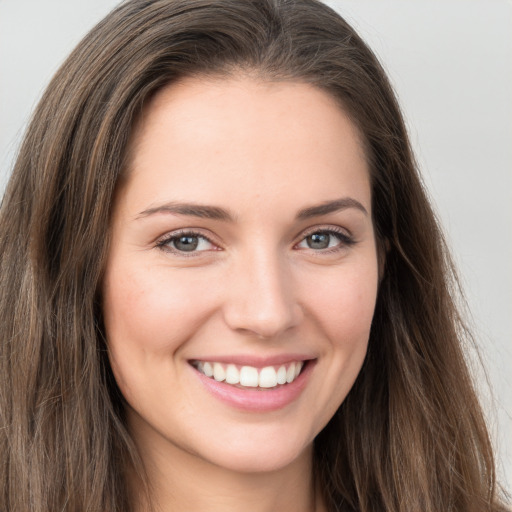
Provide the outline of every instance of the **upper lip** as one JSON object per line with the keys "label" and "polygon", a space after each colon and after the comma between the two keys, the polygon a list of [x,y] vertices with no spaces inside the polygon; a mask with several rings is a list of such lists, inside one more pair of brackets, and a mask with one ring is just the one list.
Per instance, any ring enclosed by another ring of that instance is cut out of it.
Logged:
{"label": "upper lip", "polygon": [[203,356],[191,359],[190,362],[198,361],[207,362],[215,362],[227,364],[232,364],[242,366],[250,366],[258,368],[261,368],[269,366],[276,366],[299,361],[306,361],[316,358],[312,356],[303,354],[288,354],[282,354],[270,356],[246,355],[219,355]]}

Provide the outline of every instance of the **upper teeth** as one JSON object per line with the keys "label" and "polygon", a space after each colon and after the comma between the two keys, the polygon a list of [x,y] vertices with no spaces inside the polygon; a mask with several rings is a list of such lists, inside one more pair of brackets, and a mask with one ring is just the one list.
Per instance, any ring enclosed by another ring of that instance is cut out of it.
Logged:
{"label": "upper teeth", "polygon": [[269,366],[262,368],[258,368],[250,366],[243,366],[239,367],[233,364],[229,364],[225,365],[217,362],[206,362],[200,361],[193,364],[197,369],[206,376],[211,377],[220,382],[224,381],[229,384],[239,384],[245,387],[252,387],[271,388],[280,384],[284,384],[293,382],[300,372],[303,366],[303,361],[292,362],[277,367]]}

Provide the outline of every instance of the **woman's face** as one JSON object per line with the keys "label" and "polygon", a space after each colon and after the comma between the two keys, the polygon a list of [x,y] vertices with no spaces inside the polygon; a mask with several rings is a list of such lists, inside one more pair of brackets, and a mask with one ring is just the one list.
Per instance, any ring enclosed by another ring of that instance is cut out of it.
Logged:
{"label": "woman's face", "polygon": [[128,424],[137,443],[157,458],[167,454],[239,471],[264,471],[282,468],[311,454],[312,441],[342,403],[354,382],[365,357],[378,286],[378,268],[368,168],[355,127],[328,94],[304,83],[267,83],[246,79],[190,79],[163,89],[147,105],[135,131],[130,148],[130,172],[114,204],[112,241],[103,285],[104,313],[110,360],[116,381],[128,404]]}

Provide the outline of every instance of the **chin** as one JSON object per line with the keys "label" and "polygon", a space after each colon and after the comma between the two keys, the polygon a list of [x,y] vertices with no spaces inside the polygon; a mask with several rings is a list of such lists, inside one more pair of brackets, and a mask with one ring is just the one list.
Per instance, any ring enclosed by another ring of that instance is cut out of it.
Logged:
{"label": "chin", "polygon": [[299,462],[303,463],[305,459],[312,457],[313,449],[313,441],[290,437],[289,433],[285,436],[266,434],[262,436],[252,436],[248,434],[227,443],[216,443],[215,446],[210,446],[210,453],[202,457],[208,459],[211,463],[230,471],[241,473],[262,473],[278,471]]}

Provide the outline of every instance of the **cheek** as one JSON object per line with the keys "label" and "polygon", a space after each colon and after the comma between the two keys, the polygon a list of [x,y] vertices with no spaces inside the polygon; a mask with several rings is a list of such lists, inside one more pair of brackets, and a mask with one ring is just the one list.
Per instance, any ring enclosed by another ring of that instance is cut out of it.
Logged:
{"label": "cheek", "polygon": [[183,273],[176,275],[162,267],[131,264],[131,266],[113,265],[106,272],[103,291],[103,311],[110,363],[118,385],[128,402],[136,402],[136,395],[150,385],[155,385],[160,375],[174,376],[175,369],[172,364],[173,357],[201,326],[208,314],[208,301],[200,288]]}
{"label": "cheek", "polygon": [[104,316],[109,345],[123,345],[149,352],[167,352],[176,350],[180,344],[194,329],[203,313],[199,300],[201,296],[197,287],[184,275],[171,275],[163,269],[141,268],[124,272],[120,269],[107,274],[104,289]]}
{"label": "cheek", "polygon": [[308,297],[308,307],[334,345],[348,348],[353,345],[362,345],[366,347],[374,312],[378,283],[377,264],[355,269],[340,270],[326,277],[319,282],[310,293]]}
{"label": "cheek", "polygon": [[318,392],[315,398],[320,412],[315,423],[315,433],[319,432],[333,416],[350,391],[360,371],[366,355],[370,330],[373,317],[378,285],[377,261],[370,259],[368,265],[342,265],[321,275],[317,274],[315,286],[310,288],[305,309],[314,326],[310,336],[318,335],[326,341],[319,348],[323,392]]}

